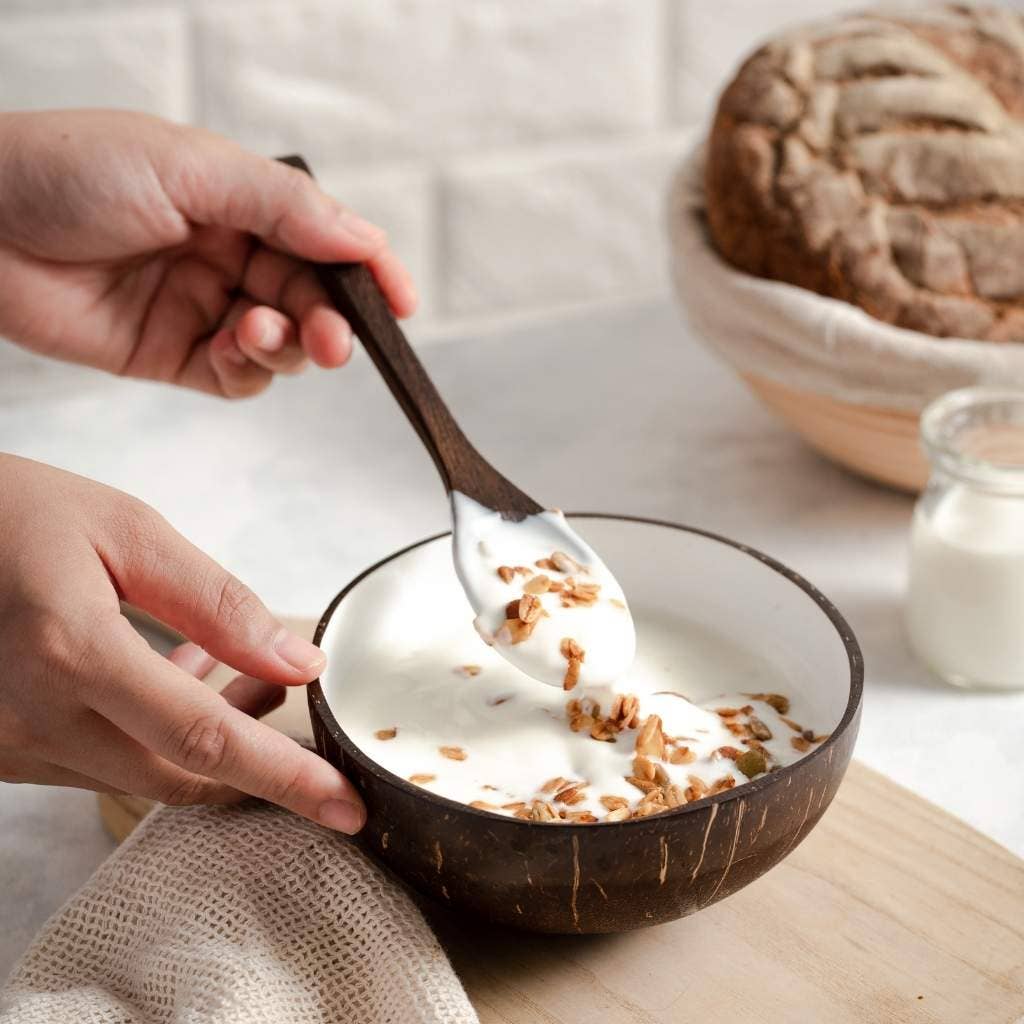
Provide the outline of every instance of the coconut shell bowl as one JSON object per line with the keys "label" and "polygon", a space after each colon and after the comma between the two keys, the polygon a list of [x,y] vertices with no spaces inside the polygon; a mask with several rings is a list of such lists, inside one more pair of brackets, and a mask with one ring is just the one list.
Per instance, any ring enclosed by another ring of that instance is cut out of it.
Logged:
{"label": "coconut shell bowl", "polygon": [[[798,761],[732,789],[654,816],[599,824],[532,822],[475,809],[425,790],[384,769],[353,744],[331,709],[366,659],[380,613],[399,589],[417,586],[409,577],[410,553],[419,548],[416,572],[430,571],[431,587],[459,587],[451,565],[450,534],[436,535],[391,555],[353,579],[333,600],[320,621],[314,638],[328,654],[328,670],[308,689],[312,724],[318,752],[355,782],[367,804],[370,820],[358,839],[365,849],[412,887],[444,905],[508,926],[548,933],[613,933],[666,922],[699,911],[748,885],[788,855],[811,830],[833,800],[850,759],[860,719],[863,670],[861,654],[851,630],[831,603],[806,580],[772,559],[732,540],[676,524],[623,516],[589,515],[569,517],[609,565],[630,597],[642,648],[645,615],[676,616],[723,633],[759,654],[786,677],[794,712],[829,737]],[[707,691],[687,694],[696,701],[713,697],[722,687],[709,680]]]}

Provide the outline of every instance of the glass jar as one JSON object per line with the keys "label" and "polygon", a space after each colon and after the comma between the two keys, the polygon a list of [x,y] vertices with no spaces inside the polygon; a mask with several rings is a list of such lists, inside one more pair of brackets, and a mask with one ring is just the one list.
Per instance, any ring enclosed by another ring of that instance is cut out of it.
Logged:
{"label": "glass jar", "polygon": [[979,387],[952,391],[930,404],[921,416],[921,439],[931,466],[931,477],[915,508],[911,535],[909,585],[906,613],[910,641],[918,656],[944,680],[961,687],[1024,689],[1024,393]]}

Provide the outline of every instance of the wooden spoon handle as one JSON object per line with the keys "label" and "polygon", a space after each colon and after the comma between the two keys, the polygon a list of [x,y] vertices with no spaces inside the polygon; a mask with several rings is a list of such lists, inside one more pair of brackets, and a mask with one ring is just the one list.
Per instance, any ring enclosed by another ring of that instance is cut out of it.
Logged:
{"label": "wooden spoon handle", "polygon": [[[347,320],[367,351],[431,455],[448,491],[457,490],[494,509],[521,515],[542,511],[542,507],[495,470],[476,450],[461,430],[404,334],[371,272],[364,263],[338,263],[334,264],[311,264],[329,298]],[[288,156],[281,161],[312,175],[310,168],[300,156]]]}

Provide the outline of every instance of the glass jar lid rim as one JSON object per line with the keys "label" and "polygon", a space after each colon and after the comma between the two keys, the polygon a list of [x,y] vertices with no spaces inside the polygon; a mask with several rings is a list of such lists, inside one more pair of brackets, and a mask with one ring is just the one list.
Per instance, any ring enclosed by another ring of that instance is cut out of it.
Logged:
{"label": "glass jar lid rim", "polygon": [[[1003,486],[1016,490],[1024,486],[1024,390],[990,386],[972,386],[947,392],[931,402],[921,414],[920,423],[921,440],[931,461],[957,476],[998,489]],[[985,422],[983,415],[995,413],[1001,407],[1014,413],[1004,421],[1020,433],[1019,457],[1015,452],[1011,461],[999,460],[965,450],[957,444],[965,433],[965,418],[973,414],[978,419],[973,425],[980,427],[993,426],[995,421]]]}

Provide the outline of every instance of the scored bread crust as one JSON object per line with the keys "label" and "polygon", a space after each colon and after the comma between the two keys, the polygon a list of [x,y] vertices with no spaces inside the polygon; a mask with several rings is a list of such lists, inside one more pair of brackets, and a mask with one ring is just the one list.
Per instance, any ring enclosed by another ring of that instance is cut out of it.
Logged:
{"label": "scored bread crust", "polygon": [[869,12],[802,27],[772,40],[749,57],[721,96],[710,136],[705,176],[708,229],[714,246],[727,261],[747,273],[787,282],[853,303],[879,319],[930,334],[998,341],[1024,341],[1024,16],[997,8],[944,7],[894,13]]}

